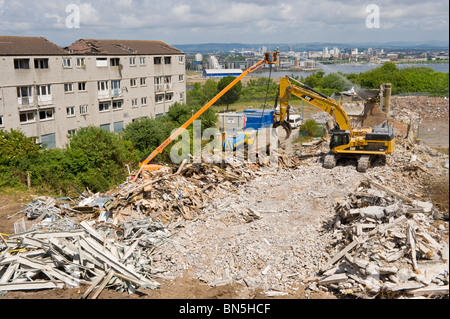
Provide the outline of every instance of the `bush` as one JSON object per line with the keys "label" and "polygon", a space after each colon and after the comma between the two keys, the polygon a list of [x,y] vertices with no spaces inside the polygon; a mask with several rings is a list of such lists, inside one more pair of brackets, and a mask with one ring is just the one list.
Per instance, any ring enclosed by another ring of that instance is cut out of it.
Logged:
{"label": "bush", "polygon": [[316,121],[312,119],[307,119],[304,124],[300,126],[300,131],[305,132],[306,132],[306,135],[310,137],[316,137],[320,134],[318,125]]}
{"label": "bush", "polygon": [[119,135],[94,127],[81,128],[70,138],[70,142],[66,149],[43,149],[34,143],[33,139],[26,138],[23,133],[16,131],[9,133],[0,130],[0,187],[9,186],[15,187],[25,183],[27,174],[31,174],[31,186],[48,192],[68,194],[74,185],[81,189],[86,187],[95,192],[104,191],[114,185],[123,181],[127,174],[125,164],[136,159],[131,143],[122,139]]}

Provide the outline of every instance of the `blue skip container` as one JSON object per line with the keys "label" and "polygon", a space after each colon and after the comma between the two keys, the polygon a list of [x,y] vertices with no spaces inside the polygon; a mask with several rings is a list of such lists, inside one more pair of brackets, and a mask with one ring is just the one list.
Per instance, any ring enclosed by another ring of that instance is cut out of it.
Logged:
{"label": "blue skip container", "polygon": [[273,110],[250,109],[248,110],[244,110],[244,112],[246,116],[246,125],[245,129],[252,129],[257,130],[261,128],[267,128],[271,126],[274,122],[273,118],[274,114]]}

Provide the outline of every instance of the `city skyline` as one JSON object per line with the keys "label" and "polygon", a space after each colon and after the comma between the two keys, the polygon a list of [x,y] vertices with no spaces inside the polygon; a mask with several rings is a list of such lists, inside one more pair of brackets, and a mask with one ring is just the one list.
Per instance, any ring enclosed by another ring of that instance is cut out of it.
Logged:
{"label": "city skyline", "polygon": [[160,2],[152,0],[121,0],[109,1],[101,0],[93,2],[78,0],[58,1],[0,0],[0,34],[4,35],[44,37],[61,46],[66,46],[80,38],[116,39],[161,40],[170,44],[215,43],[298,43],[321,42],[350,43],[407,41],[417,43],[432,41],[448,42],[449,32],[449,1],[381,1],[369,3],[357,0],[347,1],[292,1],[288,3],[279,3],[265,0],[219,1],[206,0],[196,1],[189,0],[185,1],[177,0]]}

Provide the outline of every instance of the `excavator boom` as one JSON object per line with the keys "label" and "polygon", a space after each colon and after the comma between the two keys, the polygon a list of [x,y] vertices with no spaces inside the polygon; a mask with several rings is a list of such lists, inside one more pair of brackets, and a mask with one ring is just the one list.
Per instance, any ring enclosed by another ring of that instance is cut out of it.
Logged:
{"label": "excavator boom", "polygon": [[158,165],[148,165],[158,154],[162,153],[165,148],[174,140],[208,109],[215,103],[235,85],[240,81],[248,74],[255,71],[262,66],[266,64],[273,64],[277,63],[278,58],[278,54],[277,50],[274,52],[266,52],[263,60],[261,60],[243,72],[240,76],[235,79],[212,99],[206,104],[195,114],[185,123],[180,127],[157,148],[143,161],[139,164],[140,168],[136,175],[132,179],[136,180],[142,171],[143,169],[156,170],[163,167]]}
{"label": "excavator boom", "polygon": [[[331,98],[288,76],[284,76],[280,81],[279,87],[280,105],[280,113],[274,121],[279,121],[285,118],[290,99],[292,94],[326,112],[333,117],[341,130],[348,131],[353,135],[351,124],[346,112],[341,105]],[[299,84],[297,85],[292,84],[291,81],[295,81]]]}

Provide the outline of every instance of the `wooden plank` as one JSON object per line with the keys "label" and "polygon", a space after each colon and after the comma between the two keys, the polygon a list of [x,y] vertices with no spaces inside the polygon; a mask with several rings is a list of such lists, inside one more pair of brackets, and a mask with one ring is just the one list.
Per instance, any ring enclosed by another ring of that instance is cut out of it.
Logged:
{"label": "wooden plank", "polygon": [[391,189],[374,181],[373,179],[369,178],[366,179],[369,184],[374,186],[384,191],[389,194],[394,196],[408,203],[413,203],[413,200]]}
{"label": "wooden plank", "polygon": [[406,291],[408,295],[419,296],[442,296],[449,295],[449,285],[443,286],[442,286],[431,285],[426,287],[417,289],[410,290]]}
{"label": "wooden plank", "polygon": [[323,266],[321,267],[320,272],[322,273],[329,269],[331,266],[343,257],[350,251],[354,248],[359,244],[363,242],[364,241],[355,240],[347,246]]}
{"label": "wooden plank", "polygon": [[115,274],[113,270],[110,270],[106,277],[105,276],[103,280],[91,298],[92,299],[96,299],[100,294],[114,275]]}
{"label": "wooden plank", "polygon": [[318,284],[323,285],[335,284],[336,283],[346,282],[348,279],[347,275],[344,273],[340,273],[342,274],[337,274],[329,276],[319,279],[319,280]]}
{"label": "wooden plank", "polygon": [[411,225],[409,225],[407,229],[407,243],[409,244],[410,248],[410,253],[412,264],[414,271],[415,271],[418,269],[417,262],[415,237],[413,233],[414,231]]}
{"label": "wooden plank", "polygon": [[4,283],[0,283],[0,291],[13,291],[34,290],[49,289],[60,288],[64,288],[64,283],[60,282],[48,281],[31,281],[29,282],[22,282]]}
{"label": "wooden plank", "polygon": [[19,263],[12,263],[14,264],[10,264],[6,270],[3,275],[0,279],[0,283],[7,283],[11,278],[19,266]]}
{"label": "wooden plank", "polygon": [[89,295],[94,289],[103,279],[106,275],[106,273],[104,273],[102,274],[97,276],[86,292],[83,294],[82,299],[86,299]]}

